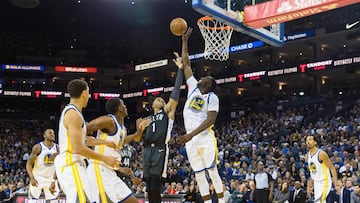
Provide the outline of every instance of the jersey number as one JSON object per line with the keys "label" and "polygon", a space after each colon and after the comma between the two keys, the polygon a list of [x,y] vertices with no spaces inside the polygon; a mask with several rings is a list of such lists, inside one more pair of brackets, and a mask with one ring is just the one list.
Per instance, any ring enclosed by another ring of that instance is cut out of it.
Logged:
{"label": "jersey number", "polygon": [[155,126],[155,122],[152,123],[152,129],[154,133],[156,129]]}
{"label": "jersey number", "polygon": [[130,167],[130,159],[128,158],[124,158],[122,162],[122,165],[126,167]]}

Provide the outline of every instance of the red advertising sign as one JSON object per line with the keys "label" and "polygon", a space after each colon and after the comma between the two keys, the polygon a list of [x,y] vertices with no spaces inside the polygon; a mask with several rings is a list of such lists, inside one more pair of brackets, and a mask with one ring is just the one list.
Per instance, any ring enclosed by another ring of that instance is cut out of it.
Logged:
{"label": "red advertising sign", "polygon": [[271,25],[289,21],[313,15],[335,9],[342,7],[360,2],[360,0],[274,0],[263,3],[244,7],[244,24],[253,28],[259,28],[266,27]]}
{"label": "red advertising sign", "polygon": [[55,71],[58,72],[68,72],[85,73],[95,73],[97,72],[97,68],[95,67],[76,67],[60,66],[55,66]]}

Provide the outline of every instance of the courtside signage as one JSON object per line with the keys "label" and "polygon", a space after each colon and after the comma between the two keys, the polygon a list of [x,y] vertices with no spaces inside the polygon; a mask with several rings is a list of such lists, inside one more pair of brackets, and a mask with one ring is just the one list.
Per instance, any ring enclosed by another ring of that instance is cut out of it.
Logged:
{"label": "courtside signage", "polygon": [[[274,77],[289,74],[302,73],[312,71],[319,71],[327,69],[329,67],[345,67],[348,65],[356,64],[360,63],[360,56],[356,56],[354,57],[346,58],[333,60],[333,59],[303,64],[296,66],[279,69],[271,70],[266,70],[266,67],[262,70],[246,73],[241,73],[236,76],[229,77],[216,79],[216,84],[222,84],[236,82],[256,81],[266,77]],[[112,98],[120,98],[122,95],[122,98],[145,97],[149,95],[157,95],[163,92],[171,92],[174,87],[173,86],[169,87],[157,87],[149,89],[145,89],[142,91],[126,93],[127,94],[111,93],[94,93],[90,95],[90,98],[97,99],[103,98],[107,99]],[[11,96],[30,97],[34,95],[37,98],[43,97],[50,98],[60,98],[63,94],[63,98],[68,98],[70,97],[69,93],[65,92],[55,91],[43,91],[37,90],[33,92],[24,91],[0,90],[0,95],[5,96]],[[182,85],[180,89],[186,89],[186,85]]]}
{"label": "courtside signage", "polygon": [[[249,43],[236,45],[232,46],[229,47],[229,52],[236,52],[248,50],[257,48],[265,46],[263,41],[254,41]],[[189,56],[189,59],[192,60],[202,58],[204,57],[204,53],[197,53],[199,54],[194,54]]]}
{"label": "courtside signage", "polygon": [[45,69],[45,67],[43,66],[24,65],[12,64],[2,64],[2,70],[6,71],[10,70],[14,70],[29,71],[44,71]]}
{"label": "courtside signage", "polygon": [[168,59],[163,59],[165,60],[161,60],[148,63],[137,65],[135,67],[135,71],[139,71],[144,70],[155,68],[168,65]]}
{"label": "courtside signage", "polygon": [[292,41],[304,38],[313,37],[315,35],[314,30],[307,30],[307,31],[299,33],[292,34],[284,36],[283,42],[284,40],[284,42],[288,41]]}
{"label": "courtside signage", "polygon": [[255,42],[251,42],[246,44],[242,44],[234,46],[232,46],[228,49],[230,49],[229,52],[234,52],[247,50],[257,48],[264,46],[264,42],[262,41],[253,41]]}
{"label": "courtside signage", "polygon": [[312,62],[314,63],[301,64],[299,65],[300,71],[300,72],[304,73],[306,70],[307,69],[311,69],[315,71],[323,70],[326,69],[327,66],[332,65],[332,61],[334,60],[324,60],[326,61]]}
{"label": "courtside signage", "polygon": [[255,28],[260,28],[269,26],[275,24],[286,22],[297,19],[324,12],[342,7],[360,2],[360,0],[274,0],[258,4],[247,6],[244,9],[244,21],[246,25]]}
{"label": "courtside signage", "polygon": [[5,96],[19,96],[26,97],[30,97],[32,96],[31,92],[25,91],[4,91],[3,94]]}
{"label": "courtside signage", "polygon": [[62,66],[55,66],[55,71],[58,72],[64,72],[81,73],[97,73],[97,68],[95,67],[78,67]]}

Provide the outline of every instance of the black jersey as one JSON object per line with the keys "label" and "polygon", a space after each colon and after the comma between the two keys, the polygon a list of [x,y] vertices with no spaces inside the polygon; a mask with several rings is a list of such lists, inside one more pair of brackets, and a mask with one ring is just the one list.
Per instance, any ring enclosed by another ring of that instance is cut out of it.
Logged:
{"label": "black jersey", "polygon": [[121,163],[122,165],[120,166],[126,167],[130,167],[130,163],[132,155],[131,150],[130,152],[130,147],[126,145],[124,145],[120,152],[121,156]]}
{"label": "black jersey", "polygon": [[151,116],[151,120],[152,120],[151,124],[146,128],[143,141],[145,146],[150,146],[148,145],[154,144],[158,146],[167,144],[168,139],[170,138],[170,134],[172,129],[173,122],[168,120],[170,119],[169,118],[163,109],[156,114]]}

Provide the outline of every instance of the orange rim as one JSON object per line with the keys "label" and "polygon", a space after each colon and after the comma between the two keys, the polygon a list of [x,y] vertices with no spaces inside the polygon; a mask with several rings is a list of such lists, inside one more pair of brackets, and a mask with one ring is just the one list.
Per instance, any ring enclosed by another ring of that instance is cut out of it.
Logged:
{"label": "orange rim", "polygon": [[200,27],[206,28],[210,30],[220,30],[225,29],[223,30],[228,30],[232,29],[232,27],[227,25],[228,26],[220,27],[214,27],[204,26],[201,22],[207,21],[211,21],[214,20],[212,17],[208,16],[203,16],[205,17],[201,17],[199,20],[198,18],[197,25]]}

